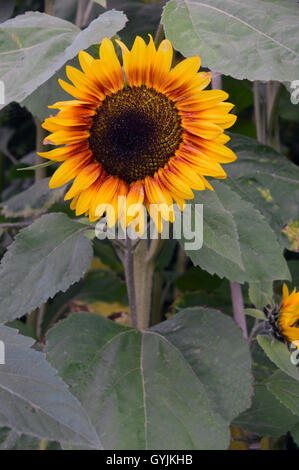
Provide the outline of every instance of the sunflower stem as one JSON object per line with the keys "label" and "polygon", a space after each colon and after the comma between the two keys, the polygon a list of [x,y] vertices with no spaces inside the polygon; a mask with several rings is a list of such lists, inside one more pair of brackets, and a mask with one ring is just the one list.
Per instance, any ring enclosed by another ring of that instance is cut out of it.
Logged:
{"label": "sunflower stem", "polygon": [[124,252],[123,261],[125,273],[126,283],[129,301],[130,308],[131,322],[131,326],[137,329],[137,317],[136,296],[135,292],[134,269],[134,256],[132,248],[132,242],[127,233],[126,240],[126,246]]}

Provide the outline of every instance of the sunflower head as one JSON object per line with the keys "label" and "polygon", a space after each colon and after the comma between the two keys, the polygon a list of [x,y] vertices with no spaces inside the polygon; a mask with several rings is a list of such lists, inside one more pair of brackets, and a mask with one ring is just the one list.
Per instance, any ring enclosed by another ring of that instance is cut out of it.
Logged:
{"label": "sunflower head", "polygon": [[122,50],[123,62],[122,67],[110,39],[104,39],[101,44],[99,58],[94,58],[84,51],[79,52],[81,71],[67,65],[66,73],[71,84],[59,79],[61,87],[76,99],[58,102],[48,107],[58,109],[58,113],[44,121],[43,127],[51,132],[46,141],[59,147],[39,155],[62,163],[50,180],[50,187],[55,188],[74,180],[65,197],[66,201],[72,198],[71,207],[78,215],[87,214],[93,222],[106,212],[108,225],[112,226],[119,218],[124,227],[136,220],[140,226],[144,226],[145,206],[153,218],[159,232],[162,228],[162,220],[174,221],[174,202],[183,210],[186,199],[194,198],[192,190],[213,189],[205,177],[226,178],[225,173],[220,164],[232,162],[236,158],[233,152],[225,146],[229,139],[223,132],[235,122],[237,116],[230,114],[233,104],[224,101],[229,97],[223,90],[205,90],[210,81],[210,73],[198,72],[200,65],[200,57],[192,57],[184,60],[172,68],[173,50],[169,40],[162,41],[157,51],[151,36],[147,45],[141,38],[137,37],[130,51],[122,42],[116,41]]}
{"label": "sunflower head", "polygon": [[272,308],[268,306],[264,308],[264,312],[267,318],[267,325],[272,335],[277,339],[285,343],[293,343],[299,350],[299,292],[297,292],[295,287],[290,295],[287,285],[284,282],[283,287],[283,297],[280,305],[277,305]]}
{"label": "sunflower head", "polygon": [[288,341],[288,342],[296,344],[297,348],[299,348],[299,292],[297,292],[295,287],[290,295],[286,284],[284,282],[283,287],[283,297],[280,309],[280,313],[278,322],[281,329],[282,334]]}

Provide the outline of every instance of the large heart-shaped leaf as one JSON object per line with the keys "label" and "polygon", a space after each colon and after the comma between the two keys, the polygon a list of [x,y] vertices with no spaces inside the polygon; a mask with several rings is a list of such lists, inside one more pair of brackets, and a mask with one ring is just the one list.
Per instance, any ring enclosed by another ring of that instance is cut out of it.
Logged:
{"label": "large heart-shaped leaf", "polygon": [[[49,360],[59,371],[60,376],[68,383],[72,392],[79,400],[88,413],[96,429],[105,449],[225,449],[229,443],[229,431],[226,420],[215,410],[211,403],[212,397],[195,369],[189,361],[189,357],[183,355],[178,346],[156,330],[140,331],[118,325],[100,316],[88,313],[78,313],[59,323],[49,332],[47,350]],[[243,397],[249,392],[243,390],[239,403],[235,406],[243,408],[248,399]],[[238,342],[237,348],[243,363],[247,361]],[[216,354],[223,355],[220,347]]]}
{"label": "large heart-shaped leaf", "polygon": [[239,0],[171,0],[165,7],[162,20],[168,38],[172,41],[175,48],[185,56],[200,55],[204,66],[223,74],[230,75],[239,79],[291,81],[297,79],[299,74],[299,38],[297,33],[299,18],[299,9],[297,3],[291,0],[253,0],[246,2]]}
{"label": "large heart-shaped leaf", "polygon": [[5,106],[12,101],[21,102],[36,89],[47,80],[70,59],[77,55],[79,51],[88,48],[91,44],[100,43],[104,37],[111,37],[124,27],[127,18],[123,13],[112,10],[105,13],[92,21],[86,29],[82,31],[70,22],[44,13],[30,12],[7,21],[0,25],[0,79],[5,83]]}
{"label": "large heart-shaped leaf", "polygon": [[65,443],[75,445],[83,445],[88,448],[101,449],[101,444],[88,416],[79,403],[70,393],[65,383],[56,375],[56,371],[46,362],[45,355],[30,348],[34,341],[30,338],[19,335],[16,330],[2,326],[0,326],[0,340],[5,344],[5,364],[0,366],[0,426],[9,428],[18,433],[34,436],[41,439],[58,440]]}
{"label": "large heart-shaped leaf", "polygon": [[91,242],[83,233],[86,227],[74,220],[69,219],[64,213],[53,213],[42,216],[28,227],[20,231],[6,253],[2,260],[0,272],[0,323],[12,320],[32,311],[60,291],[64,291],[83,276],[90,264],[93,254]]}

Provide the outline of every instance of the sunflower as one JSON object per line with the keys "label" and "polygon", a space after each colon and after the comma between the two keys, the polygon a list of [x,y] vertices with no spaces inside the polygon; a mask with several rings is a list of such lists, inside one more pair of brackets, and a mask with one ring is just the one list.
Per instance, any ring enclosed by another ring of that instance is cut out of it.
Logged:
{"label": "sunflower", "polygon": [[295,344],[299,350],[299,292],[297,292],[295,287],[290,295],[287,285],[284,282],[283,287],[283,297],[280,306],[274,306],[273,308],[265,307],[264,312],[267,318],[269,327],[273,336],[280,341]]}
{"label": "sunflower", "polygon": [[162,229],[162,219],[173,222],[174,218],[173,202],[183,211],[186,199],[193,199],[193,190],[213,189],[207,180],[207,176],[223,179],[226,175],[220,164],[234,161],[237,156],[225,145],[230,138],[222,132],[234,124],[236,116],[229,113],[234,105],[225,101],[229,95],[221,90],[204,90],[211,81],[211,73],[199,72],[200,60],[198,56],[187,58],[171,69],[173,54],[171,43],[167,40],[162,41],[157,51],[151,36],[147,45],[141,37],[137,37],[131,51],[120,41],[116,41],[122,50],[123,69],[118,59],[112,42],[106,38],[101,42],[99,59],[95,59],[83,50],[78,54],[82,72],[71,66],[66,66],[66,74],[72,84],[59,79],[60,86],[76,99],[58,102],[48,107],[60,110],[57,114],[46,119],[42,126],[51,133],[45,141],[60,147],[38,155],[62,163],[50,180],[50,187],[55,188],[74,180],[65,197],[66,201],[72,199],[71,208],[75,210],[77,215],[89,215],[91,221],[96,220],[106,212],[109,227],[114,225],[119,217],[126,227],[135,219],[140,225],[145,226],[146,206],[160,233]]}
{"label": "sunflower", "polygon": [[290,295],[286,284],[284,282],[283,287],[283,297],[280,309],[280,313],[278,321],[279,327],[280,325],[282,335],[286,338],[288,342],[293,343],[299,348],[299,292],[297,292],[295,287]]}

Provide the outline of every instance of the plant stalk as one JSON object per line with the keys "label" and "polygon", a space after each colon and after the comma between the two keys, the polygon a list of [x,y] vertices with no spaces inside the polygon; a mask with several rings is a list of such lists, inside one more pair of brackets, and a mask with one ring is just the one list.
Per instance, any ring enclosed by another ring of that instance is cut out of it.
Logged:
{"label": "plant stalk", "polygon": [[132,242],[127,233],[126,242],[126,246],[124,252],[123,261],[125,273],[126,283],[130,308],[131,324],[132,327],[136,328],[138,327],[137,318],[136,293],[135,295],[134,267],[134,253],[132,247]]}
{"label": "plant stalk", "polygon": [[248,339],[248,335],[245,315],[244,314],[244,306],[242,290],[241,285],[237,282],[230,281],[230,286],[232,302],[234,318],[236,322],[242,330],[243,336],[246,339]]}

